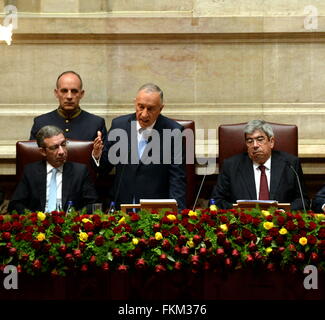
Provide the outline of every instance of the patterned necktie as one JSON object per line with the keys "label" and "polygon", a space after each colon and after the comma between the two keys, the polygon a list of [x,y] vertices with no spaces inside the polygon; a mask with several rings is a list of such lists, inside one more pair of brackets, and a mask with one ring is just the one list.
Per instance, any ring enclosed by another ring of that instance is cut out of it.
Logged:
{"label": "patterned necktie", "polygon": [[260,169],[261,173],[260,181],[260,185],[259,200],[269,200],[269,193],[267,179],[267,175],[266,177],[265,170],[267,168],[263,165],[262,165],[258,167]]}
{"label": "patterned necktie", "polygon": [[57,169],[55,168],[52,169],[52,174],[50,182],[49,192],[48,205],[48,212],[50,212],[56,210],[57,194],[57,184],[56,179]]}
{"label": "patterned necktie", "polygon": [[147,139],[146,141],[143,137],[143,135],[138,143],[138,151],[139,159],[141,159],[142,155],[147,144]]}

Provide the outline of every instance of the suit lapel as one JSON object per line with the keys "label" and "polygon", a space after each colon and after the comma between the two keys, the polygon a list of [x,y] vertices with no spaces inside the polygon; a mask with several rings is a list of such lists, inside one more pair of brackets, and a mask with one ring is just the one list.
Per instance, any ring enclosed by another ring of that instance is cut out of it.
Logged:
{"label": "suit lapel", "polygon": [[257,199],[255,181],[255,179],[252,162],[246,153],[245,155],[242,163],[243,164],[238,167],[239,172],[242,182],[241,186],[245,186],[247,192],[249,196],[249,199]]}
{"label": "suit lapel", "polygon": [[64,209],[67,201],[68,201],[67,196],[68,198],[69,191],[71,188],[71,182],[73,178],[72,174],[71,165],[69,162],[67,163],[65,163],[63,167],[62,180],[62,209]]}
{"label": "suit lapel", "polygon": [[40,200],[41,208],[43,208],[43,210],[45,210],[46,200],[47,184],[47,180],[46,163],[47,162],[43,161],[39,163],[39,169],[37,175],[39,182],[37,183],[38,187],[38,192],[40,196]]}
{"label": "suit lapel", "polygon": [[281,157],[275,152],[272,153],[271,164],[271,172],[270,191],[270,199],[277,199],[276,190],[278,190],[278,186],[280,182],[285,166],[285,162],[281,161]]}

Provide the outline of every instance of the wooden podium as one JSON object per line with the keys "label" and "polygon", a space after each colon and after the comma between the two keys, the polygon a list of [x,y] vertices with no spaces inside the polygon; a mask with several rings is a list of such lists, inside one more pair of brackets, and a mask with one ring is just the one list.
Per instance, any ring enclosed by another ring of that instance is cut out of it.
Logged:
{"label": "wooden podium", "polygon": [[178,212],[178,207],[177,203],[175,199],[140,199],[140,204],[122,204],[120,205],[121,209],[121,211],[126,212],[130,209],[138,209],[155,210],[165,208],[170,209],[174,212]]}
{"label": "wooden podium", "polygon": [[286,211],[290,210],[292,208],[291,207],[290,203],[279,203],[276,201],[248,201],[242,200],[244,201],[237,201],[237,203],[235,204],[233,204],[233,208],[249,209],[258,207],[263,210],[266,210],[270,208],[271,207],[275,207],[278,209],[282,209]]}

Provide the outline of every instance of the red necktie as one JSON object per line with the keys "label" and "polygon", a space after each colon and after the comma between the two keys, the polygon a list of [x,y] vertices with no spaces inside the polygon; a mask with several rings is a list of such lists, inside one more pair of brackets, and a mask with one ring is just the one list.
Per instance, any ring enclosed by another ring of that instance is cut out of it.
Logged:
{"label": "red necktie", "polygon": [[260,185],[259,200],[269,200],[269,192],[268,188],[267,177],[265,173],[265,171],[266,167],[262,165],[258,167],[260,169],[261,173],[260,181]]}

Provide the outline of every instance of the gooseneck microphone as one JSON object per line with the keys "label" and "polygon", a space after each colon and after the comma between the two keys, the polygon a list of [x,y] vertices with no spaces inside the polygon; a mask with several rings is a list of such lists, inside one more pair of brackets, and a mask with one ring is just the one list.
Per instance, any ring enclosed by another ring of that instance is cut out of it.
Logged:
{"label": "gooseneck microphone", "polygon": [[198,200],[198,198],[200,194],[203,184],[207,174],[205,173],[203,177],[198,191],[194,204],[192,211],[194,211]]}
{"label": "gooseneck microphone", "polygon": [[299,176],[298,174],[291,163],[290,162],[289,160],[285,160],[285,162],[290,168],[294,173],[297,179],[299,189],[302,203],[303,205],[304,211],[305,213],[308,211],[306,211],[304,199],[301,186]]}

